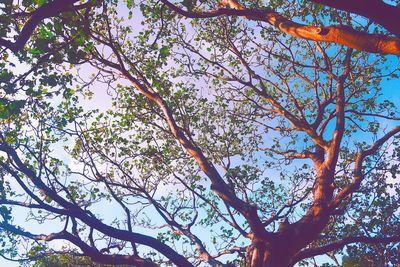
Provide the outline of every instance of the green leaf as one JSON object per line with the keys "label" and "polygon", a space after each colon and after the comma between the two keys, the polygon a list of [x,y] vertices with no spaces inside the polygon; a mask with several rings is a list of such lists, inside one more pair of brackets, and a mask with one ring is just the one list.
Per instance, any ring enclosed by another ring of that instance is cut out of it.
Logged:
{"label": "green leaf", "polygon": [[128,9],[131,9],[133,6],[133,0],[128,0],[126,1]]}
{"label": "green leaf", "polygon": [[35,0],[35,3],[40,7],[48,2],[47,0]]}
{"label": "green leaf", "polygon": [[324,8],[325,6],[321,4],[316,4],[315,7],[315,11],[313,11],[317,14],[321,12]]}
{"label": "green leaf", "polygon": [[30,49],[30,53],[33,55],[38,55],[43,54],[43,51],[38,48],[34,47],[35,48]]}
{"label": "green leaf", "polygon": [[0,119],[7,119],[14,115],[18,114],[22,108],[25,104],[25,100],[9,101],[6,99],[0,99]]}
{"label": "green leaf", "polygon": [[47,196],[46,195],[45,200],[47,203],[51,203],[52,201],[51,197]]}
{"label": "green leaf", "polygon": [[76,38],[76,43],[79,45],[83,45],[85,41],[85,35],[83,33],[79,33]]}
{"label": "green leaf", "polygon": [[169,48],[170,50],[169,46],[163,46],[160,50],[160,57],[163,58],[167,57],[169,54]]}

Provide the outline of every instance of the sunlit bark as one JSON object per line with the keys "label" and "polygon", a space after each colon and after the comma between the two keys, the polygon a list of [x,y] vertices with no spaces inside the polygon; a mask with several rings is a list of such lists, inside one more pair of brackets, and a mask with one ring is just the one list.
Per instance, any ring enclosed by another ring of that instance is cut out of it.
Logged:
{"label": "sunlit bark", "polygon": [[400,55],[400,40],[396,37],[378,34],[371,34],[357,30],[345,25],[328,25],[314,26],[301,24],[288,19],[272,9],[253,9],[247,8],[234,0],[226,1],[221,1],[221,6],[230,8],[220,8],[206,12],[187,11],[166,0],[162,0],[166,5],[181,15],[191,18],[204,18],[215,17],[224,15],[233,16],[243,16],[251,20],[267,22],[282,32],[286,33],[298,38],[322,42],[331,42],[347,46],[359,50],[374,53]]}

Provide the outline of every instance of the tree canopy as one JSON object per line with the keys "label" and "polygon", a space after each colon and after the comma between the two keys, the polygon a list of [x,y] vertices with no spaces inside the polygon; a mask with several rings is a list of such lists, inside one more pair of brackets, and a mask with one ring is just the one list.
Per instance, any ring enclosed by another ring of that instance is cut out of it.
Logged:
{"label": "tree canopy", "polygon": [[0,43],[1,49],[0,100],[0,254],[5,258],[42,266],[69,261],[85,264],[88,260],[105,265],[158,266],[284,266],[320,264],[314,257],[324,255],[335,265],[393,266],[399,263],[400,236],[399,211],[400,192],[399,101],[391,96],[387,87],[398,79],[397,55],[399,55],[398,8],[382,1],[219,1],[99,1],[26,0],[0,2]]}

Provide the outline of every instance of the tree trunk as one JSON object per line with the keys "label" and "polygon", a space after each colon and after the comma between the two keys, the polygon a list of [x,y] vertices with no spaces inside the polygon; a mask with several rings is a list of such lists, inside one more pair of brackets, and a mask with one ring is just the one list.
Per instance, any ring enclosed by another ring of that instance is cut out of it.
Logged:
{"label": "tree trunk", "polygon": [[[279,246],[280,248],[276,247],[272,247],[264,242],[260,241],[254,242],[254,240],[252,245],[248,247],[247,251],[246,262],[245,267],[290,267],[290,261],[293,255],[289,252],[291,251],[284,248],[286,247]],[[290,247],[290,244],[288,242],[287,247]]]}
{"label": "tree trunk", "polygon": [[[280,225],[278,231],[273,239],[267,240],[255,237],[252,242],[251,246],[248,247],[246,253],[246,262],[245,267],[289,267],[293,265],[292,261],[296,253],[297,253],[317,238],[329,221],[329,217],[327,214],[316,212],[311,207],[309,214],[303,217],[303,219],[293,224],[283,221]],[[312,216],[318,213],[318,215]]]}
{"label": "tree trunk", "polygon": [[268,238],[257,236],[253,238],[251,246],[248,247],[246,253],[246,262],[245,267],[288,267],[293,265],[292,260],[295,254],[318,238],[320,234],[329,222],[330,212],[328,208],[328,204],[332,199],[334,187],[333,183],[333,168],[322,167],[318,169],[318,174],[314,191],[314,203],[305,215],[299,220],[291,224],[287,219],[281,222],[277,231],[272,238]]}

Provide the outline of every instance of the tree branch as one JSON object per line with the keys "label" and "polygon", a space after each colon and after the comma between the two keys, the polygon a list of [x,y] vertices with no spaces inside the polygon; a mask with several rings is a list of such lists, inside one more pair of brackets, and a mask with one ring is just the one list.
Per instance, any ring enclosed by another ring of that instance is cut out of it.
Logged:
{"label": "tree branch", "polygon": [[[80,2],[78,0],[59,0],[55,1],[49,1],[48,3],[44,4],[32,13],[31,17],[28,20],[24,25],[22,29],[15,42],[10,41],[0,37],[0,46],[5,47],[15,53],[22,49],[28,41],[38,25],[42,21],[47,18],[53,17],[59,14],[64,11],[70,10],[74,3]],[[79,5],[79,9],[87,8],[87,5]]]}
{"label": "tree branch", "polygon": [[349,244],[356,243],[377,244],[381,243],[384,244],[396,242],[400,242],[400,234],[395,236],[387,237],[371,237],[363,236],[351,237],[347,237],[339,241],[323,246],[316,248],[311,248],[303,250],[296,254],[293,259],[293,262],[297,262],[301,260],[319,255],[321,255],[334,250],[340,249]]}
{"label": "tree branch", "polygon": [[297,23],[286,18],[274,10],[269,8],[263,9],[249,9],[239,4],[235,1],[230,1],[224,5],[231,8],[219,8],[211,11],[201,12],[197,12],[184,10],[170,2],[166,0],[160,0],[171,9],[181,15],[190,18],[208,18],[221,16],[225,15],[230,16],[243,16],[251,20],[267,22],[282,32],[289,34],[295,37],[322,42],[329,42],[347,46],[358,50],[375,53],[400,55],[400,38],[379,34],[371,34],[356,30],[348,26],[343,25],[321,26],[313,26]]}
{"label": "tree branch", "polygon": [[4,222],[0,222],[0,227],[20,236],[24,236],[31,239],[40,241],[44,241],[48,242],[54,240],[67,240],[75,245],[80,248],[85,255],[90,257],[93,261],[104,264],[128,264],[137,266],[150,267],[157,267],[158,265],[151,261],[146,259],[141,258],[135,255],[107,255],[103,254],[95,248],[88,245],[84,242],[78,237],[64,230],[60,232],[48,234],[49,235],[41,234],[33,234],[11,225]]}

